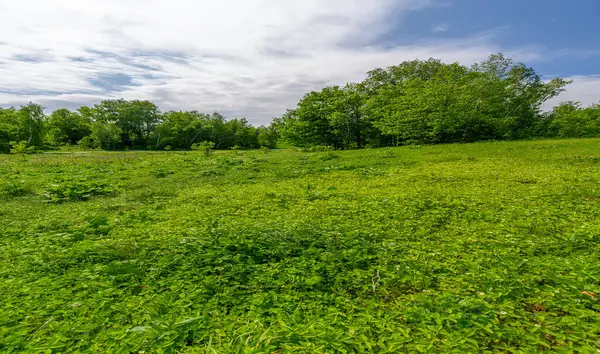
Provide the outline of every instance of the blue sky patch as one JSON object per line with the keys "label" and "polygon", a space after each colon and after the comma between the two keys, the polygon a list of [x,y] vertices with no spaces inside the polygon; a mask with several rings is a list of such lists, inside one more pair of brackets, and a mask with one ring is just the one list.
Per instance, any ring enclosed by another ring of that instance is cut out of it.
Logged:
{"label": "blue sky patch", "polygon": [[91,77],[87,79],[89,83],[98,88],[106,92],[118,92],[122,91],[128,87],[132,86],[136,86],[140,84],[133,83],[133,79],[131,76],[121,73],[100,73],[95,77]]}

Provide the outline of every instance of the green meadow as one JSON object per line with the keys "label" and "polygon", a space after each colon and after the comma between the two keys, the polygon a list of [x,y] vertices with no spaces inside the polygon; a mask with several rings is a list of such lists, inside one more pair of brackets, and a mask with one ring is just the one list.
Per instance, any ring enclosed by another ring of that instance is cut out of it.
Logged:
{"label": "green meadow", "polygon": [[600,139],[479,143],[318,152],[291,149],[254,151],[178,152],[62,152],[27,155],[0,155],[0,352],[61,353],[321,353],[382,352],[530,353],[534,352],[593,353],[600,351]]}

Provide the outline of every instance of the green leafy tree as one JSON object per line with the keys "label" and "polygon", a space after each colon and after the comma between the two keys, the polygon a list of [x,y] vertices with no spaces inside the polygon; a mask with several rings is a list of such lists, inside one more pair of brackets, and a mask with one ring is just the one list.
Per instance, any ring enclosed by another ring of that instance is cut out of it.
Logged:
{"label": "green leafy tree", "polygon": [[46,118],[41,105],[31,103],[20,108],[19,113],[19,140],[26,141],[27,146],[42,146],[43,142],[44,122]]}
{"label": "green leafy tree", "polygon": [[319,92],[312,92],[304,96],[295,109],[290,111],[275,121],[275,125],[284,140],[298,146],[333,146],[338,149],[342,149],[355,147],[359,148],[372,138],[374,130],[372,124],[365,115],[363,109],[365,98],[364,86],[357,84],[349,84],[342,88],[338,86],[327,87]]}
{"label": "green leafy tree", "polygon": [[563,79],[557,78],[545,83],[534,69],[526,66],[522,63],[517,63],[501,54],[493,54],[486,60],[471,67],[474,72],[482,74],[480,82],[476,87],[479,93],[476,102],[487,116],[496,120],[496,138],[503,139],[516,139],[531,136],[538,120],[542,118],[541,105],[546,101],[560,94],[570,82]]}
{"label": "green leafy tree", "polygon": [[335,141],[334,132],[330,124],[329,118],[333,112],[332,97],[333,90],[325,89],[320,92],[312,92],[305,95],[298,104],[296,108],[287,112],[278,122],[283,139],[292,144],[297,146],[326,145],[334,145]]}
{"label": "green leafy tree", "polygon": [[91,133],[90,137],[96,146],[106,150],[112,150],[116,149],[121,148],[122,139],[121,141],[122,130],[116,123],[112,123],[96,121],[91,126]]}
{"label": "green leafy tree", "polygon": [[115,124],[122,130],[121,139],[125,145],[132,146],[148,146],[150,136],[156,127],[160,123],[161,115],[157,106],[149,101],[141,101],[137,100],[129,101],[122,99],[118,100],[106,100],[95,106],[94,111],[90,113],[94,116],[94,120]]}
{"label": "green leafy tree", "polygon": [[232,119],[227,121],[224,126],[226,134],[224,143],[224,147],[231,148],[235,146],[242,148],[248,148],[253,149],[259,147],[257,129],[251,126],[245,118],[240,118],[238,119]]}
{"label": "green leafy tree", "polygon": [[164,114],[161,122],[152,133],[150,140],[154,148],[159,149],[168,146],[179,148],[190,148],[195,142],[206,140],[209,134],[209,116],[195,111],[185,112],[180,112],[171,111]]}
{"label": "green leafy tree", "polygon": [[279,138],[279,134],[276,125],[272,124],[266,127],[262,126],[257,129],[258,133],[258,143],[261,147],[265,147],[271,149],[276,148]]}
{"label": "green leafy tree", "polygon": [[51,143],[58,144],[77,144],[82,139],[92,133],[90,128],[91,122],[89,117],[82,115],[78,112],[73,112],[66,109],[59,109],[50,114],[46,123],[48,137]]}
{"label": "green leafy tree", "polygon": [[11,142],[19,140],[20,136],[20,115],[18,111],[13,108],[6,109],[0,108],[0,153],[6,153],[10,152],[11,146]]}
{"label": "green leafy tree", "polygon": [[193,150],[202,152],[205,156],[211,156],[213,152],[215,147],[215,143],[213,142],[208,141],[204,141],[199,143],[194,143],[191,148]]}
{"label": "green leafy tree", "polygon": [[580,137],[600,137],[600,104],[595,104],[588,107],[582,107],[580,103],[569,101],[561,104],[555,107],[549,116],[548,133],[547,135],[567,138]]}

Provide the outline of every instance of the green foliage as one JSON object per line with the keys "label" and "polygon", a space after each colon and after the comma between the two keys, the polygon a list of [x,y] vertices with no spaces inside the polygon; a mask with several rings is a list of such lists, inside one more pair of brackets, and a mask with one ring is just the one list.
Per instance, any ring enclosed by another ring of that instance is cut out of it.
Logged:
{"label": "green foliage", "polygon": [[[106,123],[97,121],[91,124],[91,133],[90,137],[93,142],[93,146],[108,150],[113,150],[118,149],[123,147],[122,142],[121,136],[123,132],[121,128],[115,123]],[[83,143],[88,144],[90,143],[87,140]]]}
{"label": "green foliage", "polygon": [[204,141],[200,143],[196,143],[192,145],[192,150],[198,151],[202,152],[205,156],[211,156],[213,152],[215,147],[215,143],[213,142],[208,141]]}
{"label": "green foliage", "polygon": [[116,100],[107,100],[103,101],[99,104],[95,105],[91,113],[96,121],[106,124],[113,124],[120,129],[120,142],[125,146],[135,147],[138,146],[147,146],[151,135],[159,123],[160,119],[160,112],[157,106],[153,102],[136,100],[129,101],[122,99]]}
{"label": "green foliage", "polygon": [[156,170],[151,171],[151,175],[155,177],[156,178],[165,178],[173,174],[174,172],[162,167],[161,168],[157,168]]}
{"label": "green foliage", "polygon": [[[203,152],[101,152],[0,156],[0,352],[124,353],[365,352],[415,353],[422,352],[595,353],[600,347],[600,208],[598,139],[482,143],[305,153],[293,150],[247,151],[237,157],[233,151],[214,151],[214,158],[203,158]],[[31,192],[9,196],[7,191],[23,188]]]}
{"label": "green foliage", "polygon": [[33,103],[17,109],[0,109],[0,153],[9,153],[12,141],[25,141],[27,146],[47,150],[60,146],[77,144],[86,149],[100,148],[105,150],[152,149],[158,150],[189,149],[198,142],[209,141],[215,144],[215,149],[228,149],[235,146],[246,149],[254,149],[264,146],[272,148],[276,147],[278,136],[277,130],[272,126],[255,128],[244,118],[227,119],[218,113],[204,114],[195,111],[185,112],[172,112],[161,113],[156,105],[148,101],[118,99],[103,101],[91,107],[82,107],[76,111],[70,111],[66,109],[59,109],[46,116],[42,107]]}
{"label": "green foliage", "polygon": [[85,178],[74,178],[61,181],[60,183],[49,185],[42,195],[47,202],[55,203],[59,203],[75,201],[84,201],[96,196],[110,196],[116,194],[116,189],[111,184],[97,181],[91,181]]}
{"label": "green foliage", "polygon": [[[259,148],[257,128],[252,127],[245,119],[235,119],[227,120],[221,115],[217,113],[209,115],[192,111],[190,112],[168,112],[163,115],[163,121],[155,130],[150,137],[151,145],[154,149],[162,149],[166,146],[172,146],[173,148],[188,149],[193,148],[194,144],[204,141],[209,141],[214,143],[216,149],[225,149],[230,148],[236,145],[246,148]],[[269,142],[269,136],[265,136],[262,140]]]}
{"label": "green foliage", "polygon": [[279,134],[274,124],[267,127],[263,126],[258,128],[258,144],[262,147],[271,149],[276,148],[279,138]]}
{"label": "green foliage", "polygon": [[91,131],[90,127],[91,123],[88,117],[82,115],[78,112],[72,112],[66,109],[60,109],[55,111],[47,118],[46,128],[49,141],[54,144],[76,144],[90,135]]}
{"label": "green foliage", "polygon": [[163,115],[163,120],[153,133],[150,139],[155,149],[161,149],[168,145],[180,148],[191,148],[194,143],[208,139],[210,128],[215,126],[210,120],[210,116],[193,111],[191,112],[168,112]]}
{"label": "green foliage", "polygon": [[85,149],[91,149],[95,148],[95,145],[93,140],[91,136],[85,136],[80,140],[76,143],[80,146]]}
{"label": "green foliage", "polygon": [[533,69],[498,54],[469,68],[456,63],[446,64],[436,59],[407,61],[397,66],[371,71],[363,82],[356,84],[349,84],[342,88],[335,86],[305,95],[294,110],[290,110],[274,122],[283,140],[297,146],[331,145],[338,149],[357,148],[364,146],[374,146],[469,142],[484,140],[520,139],[543,135],[547,126],[543,124],[544,118],[540,108],[542,103],[559,94],[569,82],[558,78],[545,83]]}
{"label": "green foliage", "polygon": [[10,145],[11,146],[10,151],[11,154],[31,154],[36,152],[36,147],[34,146],[28,146],[26,141],[23,141],[19,142],[11,142]]}
{"label": "green foliage", "polygon": [[315,145],[317,146],[312,146],[299,149],[300,152],[328,152],[333,151],[336,149],[332,146],[322,145]]}
{"label": "green foliage", "polygon": [[20,139],[19,128],[19,116],[18,111],[13,108],[7,109],[0,108],[0,153],[9,153],[11,148],[11,142]]}
{"label": "green foliage", "polygon": [[20,197],[31,194],[32,192],[31,188],[22,180],[19,180],[16,176],[8,179],[1,185],[0,191],[9,197],[13,198]]}
{"label": "green foliage", "polygon": [[600,135],[600,104],[592,105],[588,107],[583,107],[577,102],[565,102],[555,107],[548,118],[547,127],[547,136],[568,137],[595,137]]}
{"label": "green foliage", "polygon": [[20,133],[19,131],[20,140],[26,141],[27,146],[39,146],[43,145],[43,133],[45,117],[42,106],[31,103],[20,108],[19,113],[19,125]]}
{"label": "green foliage", "polygon": [[[42,106],[31,103],[17,110],[13,108],[7,109],[0,108],[0,152],[6,153],[11,152],[12,142],[25,142],[26,147],[41,147],[43,144],[43,134],[45,117]],[[21,150],[20,145],[17,149]]]}
{"label": "green foliage", "polygon": [[469,67],[455,63],[447,64],[435,59],[406,61],[395,66],[370,71],[362,82],[324,88],[320,91],[307,93],[297,105],[267,126],[254,127],[244,118],[227,119],[219,113],[206,114],[195,111],[177,111],[161,112],[155,104],[148,101],[117,99],[105,100],[91,107],[82,107],[75,111],[60,108],[46,117],[41,106],[31,103],[18,109],[0,109],[0,153],[9,153],[12,141],[25,141],[28,148],[34,146],[39,150],[55,149],[59,146],[77,144],[86,149],[123,150],[187,150],[202,142],[213,142],[215,150],[268,148],[285,147],[311,148],[315,146],[329,146],[337,150],[390,146],[523,139],[542,137],[596,137],[600,135],[598,105],[583,108],[574,103],[561,104],[550,113],[542,113],[540,105],[561,93],[570,82],[562,79],[543,80],[533,69],[500,54],[494,54],[484,61]]}

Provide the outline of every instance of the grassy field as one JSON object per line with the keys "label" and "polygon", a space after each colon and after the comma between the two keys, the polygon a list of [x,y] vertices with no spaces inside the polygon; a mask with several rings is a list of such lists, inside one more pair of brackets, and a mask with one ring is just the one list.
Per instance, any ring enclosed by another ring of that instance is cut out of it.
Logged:
{"label": "grassy field", "polygon": [[600,349],[600,139],[447,145],[336,152],[273,151],[217,152],[209,158],[198,152],[103,152],[0,156],[0,352],[188,353],[383,352],[567,352],[594,353]]}

